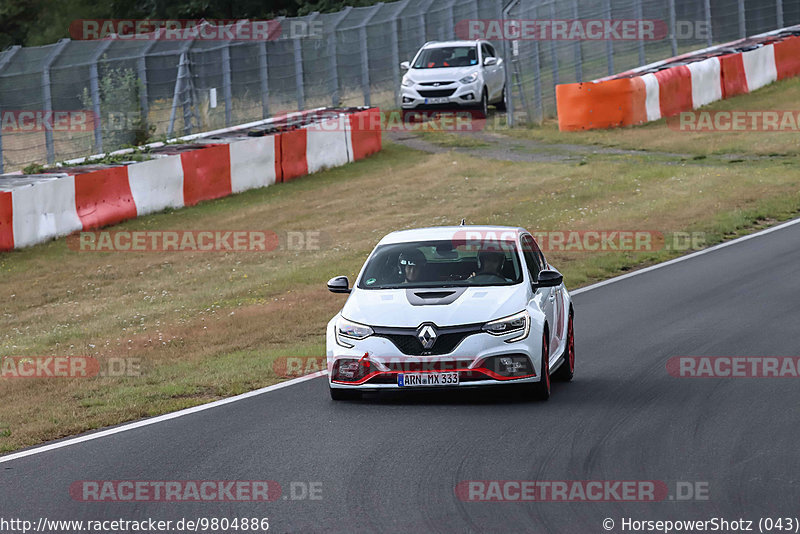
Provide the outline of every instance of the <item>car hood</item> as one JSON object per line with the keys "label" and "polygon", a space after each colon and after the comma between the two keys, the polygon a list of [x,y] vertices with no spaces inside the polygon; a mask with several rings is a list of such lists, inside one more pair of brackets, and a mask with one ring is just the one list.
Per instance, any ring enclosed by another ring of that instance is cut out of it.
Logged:
{"label": "car hood", "polygon": [[[424,322],[432,322],[438,326],[449,326],[487,322],[522,311],[527,306],[527,297],[523,283],[511,286],[476,287],[462,288],[428,288],[411,290],[403,289],[383,289],[367,290],[355,288],[342,310],[341,315],[347,319],[371,326],[408,327],[414,328]],[[420,300],[415,294],[430,292],[441,292],[446,293],[451,291],[462,292],[449,304],[419,304]]]}
{"label": "car hood", "polygon": [[472,66],[423,69],[412,69],[408,71],[408,77],[412,80],[417,83],[440,81],[457,81],[479,69],[477,65]]}

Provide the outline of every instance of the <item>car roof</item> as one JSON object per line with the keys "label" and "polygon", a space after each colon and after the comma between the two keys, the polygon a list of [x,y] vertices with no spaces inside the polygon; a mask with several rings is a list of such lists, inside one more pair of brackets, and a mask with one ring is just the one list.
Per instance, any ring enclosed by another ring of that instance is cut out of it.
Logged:
{"label": "car roof", "polygon": [[502,226],[474,225],[464,225],[460,226],[448,226],[432,227],[404,230],[392,232],[379,241],[379,245],[424,241],[434,241],[449,240],[455,237],[464,237],[469,238],[468,232],[478,232],[482,238],[498,238],[503,234],[513,233],[515,237],[521,233],[528,233],[525,229],[520,227]]}
{"label": "car roof", "polygon": [[456,46],[474,46],[477,44],[484,43],[487,41],[481,40],[454,40],[452,41],[432,41],[427,43],[421,48],[436,48]]}

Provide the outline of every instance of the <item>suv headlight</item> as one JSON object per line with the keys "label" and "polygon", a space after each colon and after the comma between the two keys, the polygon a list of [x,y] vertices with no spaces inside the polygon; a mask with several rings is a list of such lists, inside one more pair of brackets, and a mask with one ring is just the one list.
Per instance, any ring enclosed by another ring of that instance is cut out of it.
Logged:
{"label": "suv headlight", "polygon": [[350,321],[340,316],[335,325],[335,335],[337,344],[347,348],[351,348],[355,345],[349,343],[345,340],[349,339],[354,340],[361,340],[366,338],[373,334],[373,330],[368,326]]}
{"label": "suv headlight", "polygon": [[459,80],[459,83],[464,84],[469,84],[475,82],[478,78],[478,72],[476,71],[466,76]]}
{"label": "suv headlight", "polygon": [[503,318],[488,322],[481,328],[486,332],[492,335],[499,336],[519,331],[519,335],[505,341],[508,343],[519,341],[524,339],[529,335],[531,321],[530,316],[526,310],[522,312]]}
{"label": "suv headlight", "polygon": [[409,87],[413,85],[414,85],[415,82],[408,77],[408,75],[404,75],[406,76],[403,76],[401,84],[405,87]]}

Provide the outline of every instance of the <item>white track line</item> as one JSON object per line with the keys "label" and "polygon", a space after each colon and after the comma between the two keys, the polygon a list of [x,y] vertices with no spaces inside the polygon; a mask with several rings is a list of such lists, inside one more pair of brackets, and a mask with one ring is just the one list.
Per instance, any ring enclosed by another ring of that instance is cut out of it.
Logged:
{"label": "white track line", "polygon": [[[74,438],[64,440],[0,457],[0,463],[4,463],[53,450],[143,427],[178,418],[263,394],[272,391],[284,388],[326,375],[327,371],[318,372],[236,396],[147,419]],[[578,289],[570,292],[572,296],[613,283],[705,254],[751,239],[768,234],[799,223],[800,219],[795,219],[776,226],[704,249],[700,251],[673,259]]]}
{"label": "white track line", "polygon": [[800,223],[800,218],[791,220],[776,226],[768,228],[752,234],[747,235],[686,255],[664,262],[660,263],[628,273],[568,292],[572,295],[575,295],[632,277],[700,256],[735,244],[780,230],[794,225]]}
{"label": "white track line", "polygon": [[200,412],[220,406],[256,396],[303,382],[325,375],[328,371],[320,371],[315,373],[256,390],[232,397],[155,417],[74,438],[49,444],[0,457],[0,464],[18,459],[88,441],[151,425],[165,421]]}

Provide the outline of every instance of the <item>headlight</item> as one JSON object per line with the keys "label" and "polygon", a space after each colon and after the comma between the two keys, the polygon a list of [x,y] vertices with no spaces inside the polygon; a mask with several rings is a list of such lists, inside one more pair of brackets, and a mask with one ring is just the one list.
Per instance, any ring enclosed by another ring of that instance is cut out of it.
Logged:
{"label": "headlight", "polygon": [[351,348],[355,345],[346,342],[341,338],[356,340],[362,340],[373,334],[373,330],[368,326],[353,322],[340,317],[337,321],[335,329],[336,342],[340,345],[347,348]]}
{"label": "headlight", "polygon": [[459,83],[464,84],[469,84],[475,82],[478,78],[478,73],[477,71],[459,80]]}
{"label": "headlight", "polygon": [[413,86],[415,82],[412,80],[406,75],[407,76],[403,76],[402,81],[402,86],[408,87]]}
{"label": "headlight", "polygon": [[514,332],[519,332],[519,335],[505,341],[509,343],[519,341],[527,337],[530,330],[530,317],[527,311],[522,312],[500,319],[486,323],[483,327],[484,331],[492,335],[498,336],[508,334]]}

